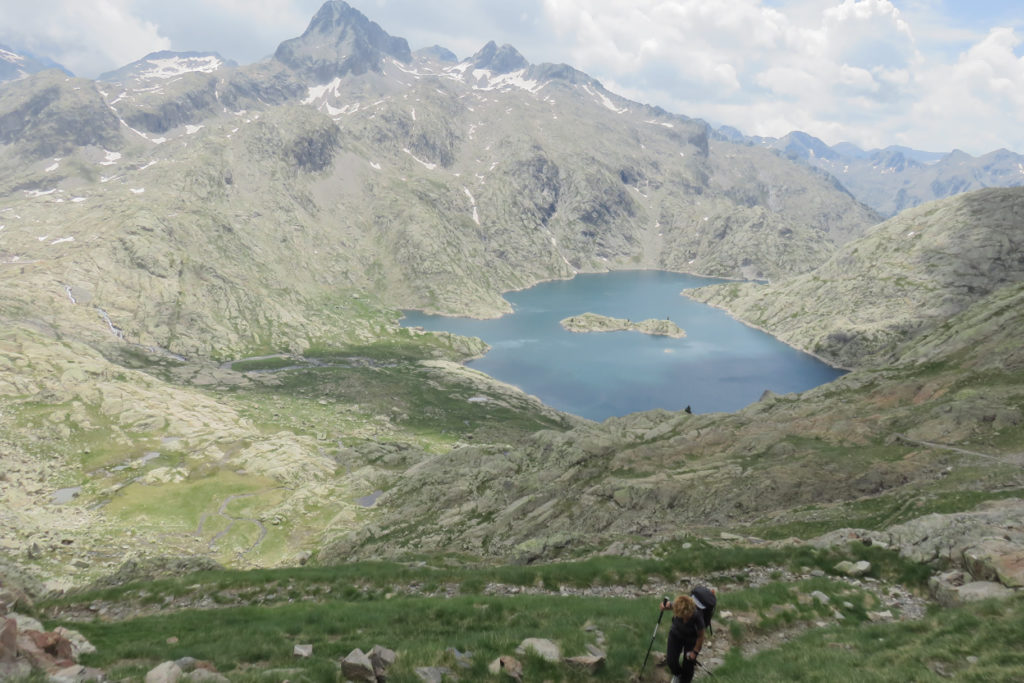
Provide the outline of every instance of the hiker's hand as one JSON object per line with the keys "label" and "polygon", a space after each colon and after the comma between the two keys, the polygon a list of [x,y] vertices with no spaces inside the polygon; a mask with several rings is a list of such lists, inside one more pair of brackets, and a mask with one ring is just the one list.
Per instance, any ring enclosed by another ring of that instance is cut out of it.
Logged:
{"label": "hiker's hand", "polygon": [[667,610],[671,608],[671,604],[669,600],[665,599],[664,598],[660,604],[661,611],[662,610],[663,611]]}
{"label": "hiker's hand", "polygon": [[694,662],[697,658],[697,652],[693,650],[690,651],[686,653],[686,658]]}

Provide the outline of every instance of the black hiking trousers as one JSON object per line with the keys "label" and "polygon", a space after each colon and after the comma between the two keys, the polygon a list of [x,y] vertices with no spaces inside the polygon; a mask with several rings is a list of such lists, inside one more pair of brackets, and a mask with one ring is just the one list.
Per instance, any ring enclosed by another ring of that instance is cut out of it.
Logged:
{"label": "black hiking trousers", "polygon": [[[666,655],[668,668],[674,676],[678,676],[683,683],[690,683],[693,679],[697,662],[684,657],[684,638],[671,629],[668,634]],[[694,644],[690,643],[690,649],[692,649]]]}

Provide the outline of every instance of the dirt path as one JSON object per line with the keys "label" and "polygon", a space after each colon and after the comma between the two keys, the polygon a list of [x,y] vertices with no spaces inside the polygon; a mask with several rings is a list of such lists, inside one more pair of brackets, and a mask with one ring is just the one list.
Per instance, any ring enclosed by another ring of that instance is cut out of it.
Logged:
{"label": "dirt path", "polygon": [[996,455],[969,450],[946,444],[937,443],[913,439],[903,434],[895,434],[894,437],[898,440],[911,445],[916,445],[936,449],[945,450],[971,456],[983,458],[1011,465],[1019,466],[1024,465],[1024,453],[1009,454],[1005,456]]}

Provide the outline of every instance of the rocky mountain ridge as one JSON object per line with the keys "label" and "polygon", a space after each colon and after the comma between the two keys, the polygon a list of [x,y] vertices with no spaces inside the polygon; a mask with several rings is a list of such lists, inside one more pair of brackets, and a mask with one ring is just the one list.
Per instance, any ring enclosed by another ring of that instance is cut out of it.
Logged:
{"label": "rocky mountain ridge", "polygon": [[858,199],[886,217],[891,217],[904,210],[935,200],[979,189],[994,187],[1018,187],[1024,185],[1024,156],[1002,148],[977,157],[958,150],[947,153],[933,153],[897,146],[865,151],[847,142],[831,146],[806,133],[794,131],[781,138],[747,137],[728,127],[717,131],[727,139],[776,150],[779,154],[831,174]]}
{"label": "rocky mountain ridge", "polygon": [[[845,367],[867,367],[892,362],[905,354],[901,346],[938,328],[992,293],[1024,282],[1024,188],[981,190],[907,211],[873,228],[865,237],[840,249],[831,259],[816,270],[766,288],[750,285],[709,288],[688,293],[695,298],[727,308],[741,319],[770,330],[781,339]],[[800,311],[793,311],[793,302],[800,302]]]}

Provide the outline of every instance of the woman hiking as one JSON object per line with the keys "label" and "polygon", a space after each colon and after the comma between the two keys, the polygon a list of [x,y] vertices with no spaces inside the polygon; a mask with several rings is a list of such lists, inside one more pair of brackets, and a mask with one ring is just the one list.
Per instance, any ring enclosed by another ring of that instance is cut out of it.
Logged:
{"label": "woman hiking", "polygon": [[670,683],[689,683],[693,679],[698,656],[704,644],[705,632],[705,624],[702,614],[697,608],[693,598],[687,595],[679,595],[672,603],[665,599],[661,604],[661,611],[672,610],[673,614],[671,627],[668,635],[666,656],[668,668],[673,675]]}

